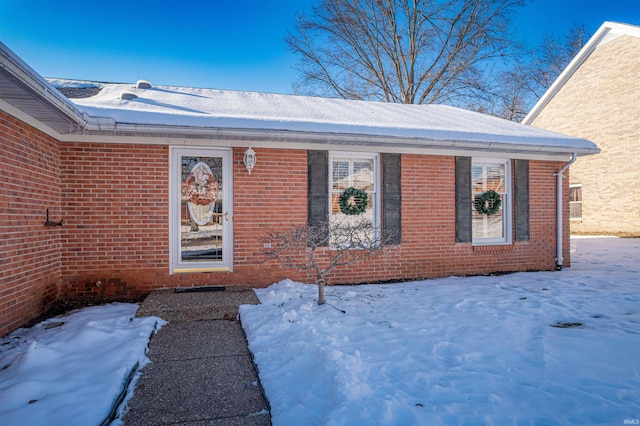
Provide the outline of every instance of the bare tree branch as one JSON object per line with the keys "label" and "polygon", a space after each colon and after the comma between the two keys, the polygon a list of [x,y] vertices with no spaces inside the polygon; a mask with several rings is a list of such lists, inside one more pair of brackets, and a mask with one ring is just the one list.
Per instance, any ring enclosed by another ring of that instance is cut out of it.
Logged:
{"label": "bare tree branch", "polygon": [[310,17],[301,16],[285,40],[292,51],[299,55],[298,69],[301,85],[309,94],[335,96],[350,99],[361,99],[408,103],[428,103],[463,99],[486,87],[485,76],[479,67],[487,61],[508,54],[513,43],[507,28],[512,14],[525,0],[323,0]]}
{"label": "bare tree branch", "polygon": [[558,39],[552,34],[545,35],[544,40],[533,55],[533,59],[531,64],[530,77],[533,83],[531,89],[538,100],[546,90],[555,80],[587,41],[590,37],[584,26],[574,25],[562,39]]}
{"label": "bare tree branch", "polygon": [[352,265],[390,249],[394,235],[381,235],[380,230],[374,227],[371,221],[360,217],[348,216],[342,219],[311,225],[300,225],[268,230],[264,242],[268,243],[271,247],[264,253],[267,260],[273,259],[278,260],[283,267],[305,271],[313,278],[319,289],[318,304],[325,304],[324,289],[328,275],[336,268]]}
{"label": "bare tree branch", "polygon": [[492,92],[491,100],[493,107],[492,114],[514,121],[521,121],[530,109],[551,85],[588,40],[590,36],[583,26],[574,25],[563,38],[558,38],[552,35],[547,34],[540,45],[534,50],[525,51],[520,58],[503,71]]}

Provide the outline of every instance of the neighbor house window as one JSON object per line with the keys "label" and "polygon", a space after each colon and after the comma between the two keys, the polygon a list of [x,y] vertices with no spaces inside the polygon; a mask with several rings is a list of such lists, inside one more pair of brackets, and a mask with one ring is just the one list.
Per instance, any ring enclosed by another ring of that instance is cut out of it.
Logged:
{"label": "neighbor house window", "polygon": [[570,187],[570,219],[574,220],[578,220],[582,219],[582,184],[572,184]]}
{"label": "neighbor house window", "polygon": [[[495,159],[473,158],[471,174],[472,186],[472,235],[473,243],[477,245],[500,244],[506,244],[511,242],[510,186],[511,188],[510,175],[511,169],[509,160]],[[492,214],[483,213],[478,202],[487,191],[495,191],[500,197],[500,206],[495,212],[491,211]]]}
{"label": "neighbor house window", "polygon": [[[329,195],[330,221],[335,224],[337,222],[346,226],[357,221],[365,219],[371,222],[373,226],[371,232],[376,232],[379,223],[378,164],[378,154],[336,152],[330,154],[329,162],[330,166],[329,181]],[[367,203],[363,206],[363,211],[356,214],[346,214],[340,203],[340,196],[346,192],[354,192],[352,188],[365,192],[367,196]],[[375,235],[369,235],[368,238],[374,239]]]}

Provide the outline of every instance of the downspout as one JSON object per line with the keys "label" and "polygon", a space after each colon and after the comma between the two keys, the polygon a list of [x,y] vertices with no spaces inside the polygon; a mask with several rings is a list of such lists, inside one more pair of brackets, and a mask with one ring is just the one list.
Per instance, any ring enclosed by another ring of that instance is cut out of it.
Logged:
{"label": "downspout", "polygon": [[563,183],[562,179],[566,177],[562,174],[577,160],[577,153],[573,153],[571,160],[562,167],[555,175],[557,178],[557,245],[556,270],[562,270],[563,266],[563,194]]}

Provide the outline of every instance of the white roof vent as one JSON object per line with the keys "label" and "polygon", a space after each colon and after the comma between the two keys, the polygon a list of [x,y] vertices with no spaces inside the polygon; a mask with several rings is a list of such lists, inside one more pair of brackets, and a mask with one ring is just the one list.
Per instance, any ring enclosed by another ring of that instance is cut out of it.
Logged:
{"label": "white roof vent", "polygon": [[126,100],[132,100],[138,97],[135,93],[126,91],[120,92],[119,99]]}
{"label": "white roof vent", "polygon": [[136,84],[136,88],[141,89],[148,89],[152,88],[152,84],[149,81],[141,79],[139,80],[138,80]]}

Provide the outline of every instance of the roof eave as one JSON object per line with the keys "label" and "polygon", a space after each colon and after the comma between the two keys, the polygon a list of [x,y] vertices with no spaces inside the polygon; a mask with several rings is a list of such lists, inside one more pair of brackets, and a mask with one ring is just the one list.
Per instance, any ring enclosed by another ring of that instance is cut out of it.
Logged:
{"label": "roof eave", "polygon": [[227,128],[214,128],[167,126],[118,123],[109,120],[105,120],[99,124],[95,122],[79,135],[66,135],[65,140],[71,141],[93,139],[107,142],[115,138],[146,143],[155,138],[157,143],[168,143],[209,144],[213,141],[223,141],[230,146],[243,146],[287,148],[316,148],[320,145],[340,150],[352,149],[363,149],[384,152],[416,153],[446,155],[477,155],[496,156],[501,155],[515,158],[562,159],[576,152],[579,156],[595,154],[601,151],[588,140],[582,148],[573,145],[520,143],[514,141],[506,142],[494,142],[446,139],[432,139],[413,137],[400,137],[366,134],[326,132],[315,132],[267,129]]}
{"label": "roof eave", "polygon": [[[0,78],[1,86],[9,92],[3,99],[5,103],[42,123],[52,131],[46,132],[56,137],[63,133],[75,131],[86,126],[86,119],[77,107],[29,66],[5,45],[0,41]],[[37,104],[37,108],[32,107]]]}

